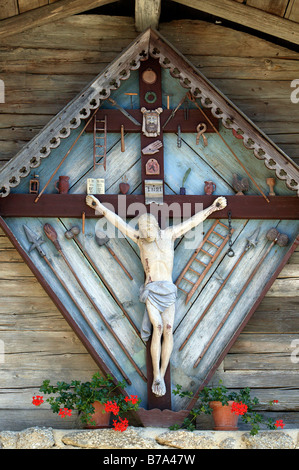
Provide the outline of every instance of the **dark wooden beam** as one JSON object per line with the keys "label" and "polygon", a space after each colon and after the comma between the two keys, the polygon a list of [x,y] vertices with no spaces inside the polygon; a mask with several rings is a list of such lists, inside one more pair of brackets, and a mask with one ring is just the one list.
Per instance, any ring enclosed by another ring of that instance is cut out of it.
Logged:
{"label": "dark wooden beam", "polygon": [[[197,125],[200,123],[204,123],[207,125],[207,129],[206,133],[215,133],[215,131],[209,122],[202,115],[198,109],[189,109],[187,115],[183,109],[179,109],[169,121],[163,130],[164,133],[176,133],[180,124],[181,132],[190,132],[195,133]],[[139,126],[132,121],[118,110],[100,108],[96,115],[96,119],[103,119],[106,114],[107,118],[107,132],[120,132],[121,125],[124,125],[124,129],[126,133],[132,133],[141,132],[141,125]],[[125,110],[141,124],[142,124],[143,115],[139,109],[127,109]],[[173,109],[164,109],[160,117],[161,126],[163,126],[166,121],[172,113]],[[217,130],[219,127],[219,120],[213,115],[209,109],[205,109],[206,114],[216,128]],[[85,132],[90,133],[94,132],[93,123],[92,121],[87,127]],[[154,109],[160,106],[155,104],[155,106],[143,105],[148,109]],[[161,139],[161,137],[157,137],[156,139]],[[174,103],[174,108],[177,106]],[[146,65],[148,62],[144,62]]]}
{"label": "dark wooden beam", "polygon": [[58,2],[40,7],[26,12],[0,21],[0,39],[34,28],[44,25],[51,22],[60,20],[67,17],[114,2],[116,0],[85,0],[83,3],[82,0],[59,0]]}
{"label": "dark wooden beam", "polygon": [[299,44],[299,24],[295,22],[285,19],[250,6],[244,5],[232,0],[172,0],[175,2],[224,19],[270,35],[290,42],[295,44]]}
{"label": "dark wooden beam", "polygon": [[[97,217],[92,209],[85,204],[86,194],[44,194],[37,203],[34,203],[35,195],[29,194],[11,194],[5,198],[0,198],[0,216],[5,217],[62,217],[81,218],[83,210],[88,218]],[[266,202],[262,196],[226,196],[228,205],[224,210],[213,213],[209,218],[227,218],[230,210],[234,219],[260,219],[299,220],[299,199],[295,196],[277,196],[269,197],[270,203]],[[197,205],[202,203],[202,208],[208,207],[218,196],[196,195],[165,195],[163,206],[152,205],[146,207],[147,211],[160,212],[165,216],[170,205],[170,217],[180,217],[185,207],[186,211],[186,218],[202,209]],[[102,203],[112,205],[117,213],[122,217],[134,217],[138,215],[138,210],[143,209],[145,200],[143,195],[116,195],[102,194],[97,196]]]}

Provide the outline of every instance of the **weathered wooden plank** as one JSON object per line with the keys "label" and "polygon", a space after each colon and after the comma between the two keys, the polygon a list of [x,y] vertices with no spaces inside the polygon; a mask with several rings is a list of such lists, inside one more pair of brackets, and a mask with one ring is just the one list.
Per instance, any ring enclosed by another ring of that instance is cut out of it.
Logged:
{"label": "weathered wooden plank", "polygon": [[[275,334],[256,334],[246,333],[243,331],[230,350],[229,355],[232,356],[238,355],[239,359],[243,354],[245,364],[247,360],[247,355],[259,355],[259,359],[261,359],[261,354],[265,353],[270,356],[275,354],[279,354],[288,357],[288,359],[291,363],[290,355],[294,348],[291,345],[292,341],[297,338],[297,334],[283,334],[279,335]],[[251,366],[246,369],[254,369],[255,367]],[[242,366],[243,369],[247,367]]]}
{"label": "weathered wooden plank", "polygon": [[271,14],[278,15],[276,16],[284,17],[284,14],[288,5],[288,0],[277,0],[274,2],[270,0],[247,0],[246,5],[252,7],[262,10]]}
{"label": "weathered wooden plank", "polygon": [[[136,32],[133,18],[101,15],[86,15],[84,14],[65,17],[59,21],[55,21],[45,25],[17,34],[7,37],[2,37],[1,42],[2,46],[14,46],[19,47],[21,43],[23,47],[34,47],[38,44],[39,48],[60,49],[67,44],[67,49],[74,49],[83,50],[87,48],[91,50],[99,50],[99,40],[104,42],[101,45],[101,51],[113,51],[121,52],[126,44],[137,37],[138,33]],[[76,35],[72,34],[75,28]]]}
{"label": "weathered wooden plank", "polygon": [[25,277],[28,278],[28,277],[35,278],[34,277],[31,271],[25,263],[1,263],[0,268],[0,279],[10,279],[21,278]]}
{"label": "weathered wooden plank", "polygon": [[44,6],[48,4],[48,0],[18,0],[19,10],[19,12],[20,14],[30,10]]}
{"label": "weathered wooden plank", "polygon": [[291,360],[291,353],[277,353],[267,354],[266,352],[261,354],[257,353],[250,354],[250,351],[245,354],[228,354],[224,361],[224,366],[226,371],[235,370],[279,370],[284,370],[287,368],[294,371],[298,370],[298,364]]}
{"label": "weathered wooden plank", "polygon": [[15,249],[11,248],[3,248],[5,249],[0,249],[0,262],[8,262],[10,263],[23,262],[23,261],[19,253]]}
{"label": "weathered wooden plank", "polygon": [[275,297],[288,296],[293,297],[294,295],[298,295],[299,297],[299,278],[297,274],[297,277],[293,279],[277,279],[269,290],[267,294],[267,296],[271,297]]}
{"label": "weathered wooden plank", "polygon": [[33,422],[37,426],[50,426],[54,429],[76,429],[80,428],[80,422],[77,417],[77,413],[74,413],[74,417],[68,417],[68,421],[63,420],[58,415],[53,413],[50,411],[34,407],[34,409],[31,408],[27,409],[23,408],[21,414],[19,410],[11,409],[7,410],[2,414],[0,416],[0,428],[4,430],[21,431],[31,426]]}
{"label": "weathered wooden plank", "polygon": [[[274,57],[278,54],[277,57],[293,57],[296,61],[297,53],[285,47],[278,46],[270,42],[247,33],[219,25],[198,20],[187,19],[185,20],[177,20],[166,23],[160,23],[159,30],[163,36],[167,38],[182,54],[186,55],[216,56],[242,58],[243,57],[259,57],[263,58]],[[243,46],[246,42],[246,47]]]}
{"label": "weathered wooden plank", "polygon": [[297,22],[299,21],[299,4],[298,0],[290,0],[290,2],[289,2],[285,16],[287,18],[292,21]]}
{"label": "weathered wooden plank", "polygon": [[263,300],[254,314],[243,330],[243,333],[252,333],[265,334],[265,335],[273,333],[279,334],[288,333],[294,333],[298,334],[299,330],[298,307],[298,297],[279,297],[279,303],[275,297],[266,297]]}
{"label": "weathered wooden plank", "polygon": [[27,11],[21,15],[3,20],[0,26],[0,37],[2,38],[22,32],[32,28],[36,27],[73,15],[80,13],[87,10],[111,3],[111,0],[86,0],[83,5],[79,0],[60,0],[60,4],[47,4],[44,6],[34,10]]}
{"label": "weathered wooden plank", "polygon": [[17,15],[18,15],[18,1],[16,0],[2,0],[1,3],[0,16],[0,20]]}
{"label": "weathered wooden plank", "polygon": [[29,296],[38,297],[44,297],[44,291],[38,282],[35,278],[21,279],[23,278],[15,280],[10,279],[8,280],[0,280],[0,292],[11,292],[12,297],[25,297]]}
{"label": "weathered wooden plank", "polygon": [[274,36],[299,45],[299,28],[297,24],[289,21],[282,18],[278,18],[267,13],[230,0],[211,0],[208,4],[201,0],[175,0],[176,2],[219,17],[254,29]]}
{"label": "weathered wooden plank", "polygon": [[250,371],[230,371],[216,374],[210,382],[210,384],[217,385],[220,378],[223,379],[223,383],[229,388],[240,388],[240,384],[242,384],[242,388],[249,387],[253,390],[252,393],[255,393],[255,389],[268,388],[271,395],[272,389],[287,388],[299,388],[298,371],[291,371],[287,369],[283,371],[279,370],[265,371],[254,370]]}

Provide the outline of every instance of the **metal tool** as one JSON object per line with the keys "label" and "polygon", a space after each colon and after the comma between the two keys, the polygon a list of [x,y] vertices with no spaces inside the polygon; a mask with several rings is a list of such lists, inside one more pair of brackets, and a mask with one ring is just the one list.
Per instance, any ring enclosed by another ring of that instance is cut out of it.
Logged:
{"label": "metal tool", "polygon": [[133,96],[138,96],[138,93],[133,93],[127,92],[129,93],[124,93],[125,95],[130,96],[130,99],[131,109],[133,109]]}
{"label": "metal tool", "polygon": [[125,152],[125,147],[124,132],[124,125],[121,125],[121,152]]}
{"label": "metal tool", "polygon": [[247,280],[244,285],[227,312],[202,352],[194,364],[193,368],[196,368],[215,338],[240,299],[243,294],[256,273],[262,264],[272,248],[276,242],[280,247],[288,245],[288,235],[280,233],[277,229],[273,228],[267,232],[266,237],[271,242],[255,267]]}
{"label": "metal tool", "polygon": [[197,320],[195,324],[190,332],[182,344],[179,349],[181,351],[185,346],[196,329],[201,321],[209,310],[221,291],[225,286],[231,276],[245,255],[251,247],[256,247],[258,240],[257,238],[260,230],[261,229],[257,229],[248,239],[247,237],[247,242],[243,251],[225,279],[221,279],[221,284],[217,291],[203,312]]}
{"label": "metal tool", "polygon": [[196,129],[197,133],[196,140],[196,145],[199,145],[200,137],[201,136],[202,136],[204,144],[205,147],[206,145],[207,147],[208,143],[207,139],[204,133],[206,132],[207,128],[206,124],[205,123],[200,123],[197,127]]}
{"label": "metal tool", "polygon": [[234,257],[235,255],[234,251],[232,247],[233,243],[232,238],[233,229],[232,231],[232,220],[231,211],[229,211],[228,214],[228,229],[229,235],[228,233],[229,239],[229,248],[227,252],[227,255],[230,257]]}
{"label": "metal tool", "polygon": [[74,226],[65,232],[65,237],[69,240],[74,240],[83,253],[86,258],[100,279],[112,296],[115,301],[122,311],[140,338],[140,332],[130,317],[117,297],[111,286],[108,285],[100,271],[78,239],[78,235],[80,234],[80,226]]}
{"label": "metal tool", "polygon": [[147,379],[129,354],[124,346],[107,321],[95,302],[86,289],[70,263],[69,262],[62,249],[58,240],[57,234],[53,227],[49,224],[44,224],[44,231],[46,235],[52,242],[57,250],[60,254],[78,283],[81,288],[92,305],[107,328],[119,345],[135,369],[144,381],[147,381]]}
{"label": "metal tool", "polygon": [[188,94],[188,92],[180,101],[177,106],[172,112],[168,118],[165,122],[162,127],[162,129],[164,129],[168,123],[175,115],[178,110],[182,105],[186,99]]}
{"label": "metal tool", "polygon": [[[41,244],[45,242],[42,237],[37,237],[34,232],[25,225],[23,225],[26,235],[28,240],[31,244],[29,251],[29,253],[35,249],[36,249],[40,255],[45,261],[55,276],[67,293],[93,332],[99,341],[101,345],[115,365],[128,384],[132,383],[123,370],[119,365],[116,360],[112,355],[111,357],[111,351],[109,350],[100,336],[98,332],[90,321],[82,308],[79,304],[76,299],[69,290],[66,284],[56,271],[47,257],[46,254],[41,247]],[[113,380],[116,382],[116,379]]]}
{"label": "metal tool", "polygon": [[170,109],[170,97],[173,97],[173,94],[169,93],[163,93],[164,96],[166,96],[166,108],[169,109]]}
{"label": "metal tool", "polygon": [[181,127],[182,126],[178,125],[177,141],[177,147],[180,148],[181,148],[182,141],[181,138]]}
{"label": "metal tool", "polygon": [[114,100],[112,98],[108,98],[108,101],[121,112],[136,125],[139,126],[141,126],[141,123],[140,123],[127,111],[122,107]]}
{"label": "metal tool", "polygon": [[95,234],[95,239],[98,245],[101,246],[105,246],[113,257],[124,271],[128,277],[132,280],[133,280],[133,278],[129,272],[126,269],[115,253],[108,244],[109,240],[109,237],[103,232],[99,230],[97,230]]}

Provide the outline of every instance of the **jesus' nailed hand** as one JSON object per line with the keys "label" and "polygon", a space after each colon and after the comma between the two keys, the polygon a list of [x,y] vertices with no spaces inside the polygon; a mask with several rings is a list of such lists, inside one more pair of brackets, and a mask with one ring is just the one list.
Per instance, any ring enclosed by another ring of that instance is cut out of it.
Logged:
{"label": "jesus' nailed hand", "polygon": [[115,213],[108,209],[94,196],[88,195],[86,199],[86,204],[95,210],[97,214],[102,215],[126,236],[135,242],[139,246],[141,260],[145,274],[145,282],[141,289],[140,300],[146,304],[146,311],[153,332],[149,332],[144,321],[143,326],[145,330],[143,339],[147,340],[150,334],[152,335],[151,346],[151,353],[153,368],[153,379],[152,390],[153,394],[159,397],[165,395],[166,389],[164,378],[173,347],[173,329],[177,288],[173,283],[172,276],[174,256],[174,241],[202,222],[211,214],[226,207],[228,201],[223,197],[218,197],[211,206],[197,213],[190,218],[177,225],[170,226],[161,231],[157,219],[151,214],[142,214],[138,220],[138,230],[131,226]]}

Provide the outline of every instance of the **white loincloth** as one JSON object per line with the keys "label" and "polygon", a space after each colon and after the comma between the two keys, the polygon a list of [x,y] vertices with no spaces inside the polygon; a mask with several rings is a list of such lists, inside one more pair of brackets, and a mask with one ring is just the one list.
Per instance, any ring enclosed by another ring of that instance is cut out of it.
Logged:
{"label": "white loincloth", "polygon": [[[176,300],[177,294],[177,289],[176,285],[171,282],[167,281],[154,281],[140,287],[140,301],[144,303],[149,300],[152,305],[158,309],[160,313],[163,313],[165,309],[174,304]],[[144,341],[148,341],[151,335],[152,329],[152,325],[150,321],[147,309],[145,309],[141,330],[141,337]]]}

